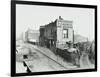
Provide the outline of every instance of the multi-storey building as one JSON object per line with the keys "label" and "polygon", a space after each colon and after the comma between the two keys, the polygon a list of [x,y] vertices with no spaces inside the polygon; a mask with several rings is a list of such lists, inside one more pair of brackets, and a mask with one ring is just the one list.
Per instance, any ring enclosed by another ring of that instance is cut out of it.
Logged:
{"label": "multi-storey building", "polygon": [[47,46],[49,48],[53,47],[60,48],[65,48],[66,46],[65,45],[69,42],[73,43],[73,37],[74,39],[73,34],[73,22],[71,21],[65,20],[61,18],[61,16],[58,17],[60,18],[55,20],[55,21],[40,27],[40,35],[39,40],[41,41],[39,41],[41,45]]}
{"label": "multi-storey building", "polygon": [[38,43],[39,41],[39,35],[40,37],[39,32],[40,31],[29,29],[25,32],[25,41],[27,42]]}

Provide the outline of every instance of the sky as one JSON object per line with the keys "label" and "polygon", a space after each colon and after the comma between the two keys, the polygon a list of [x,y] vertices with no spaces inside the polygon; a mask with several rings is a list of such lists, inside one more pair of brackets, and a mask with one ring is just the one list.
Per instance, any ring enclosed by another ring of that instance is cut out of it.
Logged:
{"label": "sky", "polygon": [[79,34],[83,36],[88,38],[89,40],[93,40],[94,38],[94,33],[95,35],[94,30],[94,9],[82,8],[65,7],[47,6],[33,5],[27,5],[17,4],[16,7],[16,37],[19,37],[20,36],[22,32],[24,32],[29,28],[35,30],[39,30],[39,27],[43,25],[47,24],[53,21],[54,21],[59,18],[60,15],[64,20],[68,20],[73,21],[73,27],[75,34]]}

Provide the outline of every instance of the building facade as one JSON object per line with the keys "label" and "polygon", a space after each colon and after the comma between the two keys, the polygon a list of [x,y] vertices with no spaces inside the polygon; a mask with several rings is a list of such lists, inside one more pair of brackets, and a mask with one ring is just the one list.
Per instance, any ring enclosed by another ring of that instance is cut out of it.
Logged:
{"label": "building facade", "polygon": [[40,37],[39,32],[40,31],[29,29],[25,32],[25,38],[26,42],[37,43],[39,42],[39,35]]}
{"label": "building facade", "polygon": [[56,47],[57,48],[61,48],[65,47],[66,43],[70,42],[73,43],[73,37],[74,39],[73,34],[73,22],[72,21],[68,21],[61,18],[61,16],[58,17],[60,18],[55,20],[55,21],[40,27],[40,37],[39,38],[41,45],[43,41],[44,42],[43,45],[48,47],[49,48]]}

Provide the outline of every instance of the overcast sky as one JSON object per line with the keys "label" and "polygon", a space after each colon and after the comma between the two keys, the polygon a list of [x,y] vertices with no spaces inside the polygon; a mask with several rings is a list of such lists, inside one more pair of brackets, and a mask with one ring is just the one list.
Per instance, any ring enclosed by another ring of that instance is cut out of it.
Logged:
{"label": "overcast sky", "polygon": [[93,40],[94,38],[94,9],[82,8],[78,8],[66,7],[46,6],[30,5],[25,5],[17,4],[16,7],[16,37],[19,37],[21,33],[26,31],[29,28],[38,30],[41,25],[43,25],[47,24],[52,21],[55,21],[60,16],[65,20],[69,20],[73,21],[73,26],[75,33],[79,34],[85,37],[88,37],[89,40]]}

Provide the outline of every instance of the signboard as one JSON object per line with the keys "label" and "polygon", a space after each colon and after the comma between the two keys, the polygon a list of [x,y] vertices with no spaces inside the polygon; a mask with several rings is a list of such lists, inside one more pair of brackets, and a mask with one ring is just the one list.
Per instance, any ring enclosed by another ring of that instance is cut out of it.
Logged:
{"label": "signboard", "polygon": [[62,29],[73,28],[71,20],[70,22],[66,21],[67,22],[63,21],[59,21],[58,24],[57,28],[58,26],[60,29],[62,25],[63,27],[64,28]]}

